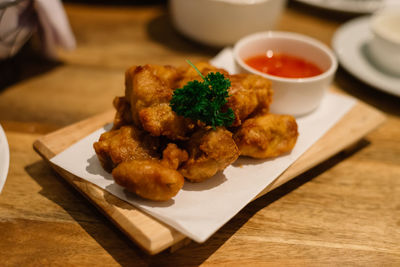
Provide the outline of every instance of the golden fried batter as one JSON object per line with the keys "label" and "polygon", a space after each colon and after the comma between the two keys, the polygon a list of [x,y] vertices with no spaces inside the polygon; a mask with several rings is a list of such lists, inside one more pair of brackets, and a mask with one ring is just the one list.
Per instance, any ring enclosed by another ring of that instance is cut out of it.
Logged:
{"label": "golden fried batter", "polygon": [[266,158],[278,156],[293,149],[298,137],[297,124],[294,117],[287,115],[266,114],[253,118],[247,119],[234,135],[234,139],[240,151],[241,155],[249,156],[255,158]]}
{"label": "golden fried batter", "polygon": [[183,140],[187,139],[186,134],[194,128],[195,124],[190,120],[178,115],[174,112],[172,110],[168,103],[159,103],[159,104],[144,108],[139,112],[140,121],[141,121],[143,129],[145,130],[154,136],[165,136],[173,140]]}
{"label": "golden fried batter", "polygon": [[132,119],[131,110],[129,102],[126,101],[125,97],[115,97],[113,101],[113,105],[116,109],[116,113],[114,119],[112,131],[120,128],[121,126],[130,124],[132,123]]}
{"label": "golden fried batter", "polygon": [[[185,66],[178,68],[178,70],[180,74],[180,78],[176,84],[174,89],[178,88],[182,88],[183,86],[187,84],[187,82],[195,80],[201,81],[202,79],[195,69],[189,65],[185,65]],[[199,62],[194,65],[198,68],[197,69],[202,73],[203,77],[212,72],[219,72],[228,78],[229,74],[226,70],[218,68],[217,68],[206,62]]]}
{"label": "golden fried batter", "polygon": [[98,141],[93,144],[96,153],[100,162],[105,170],[110,171],[120,163],[134,159],[141,159],[158,158],[159,156],[157,152],[156,152],[159,145],[158,139],[150,136],[139,130],[133,126],[123,126],[119,129],[103,133]]}
{"label": "golden fried batter", "polygon": [[188,153],[184,150],[178,148],[176,144],[172,143],[169,143],[163,152],[163,157],[161,161],[153,159],[149,160],[137,159],[121,163],[111,172],[116,183],[124,187],[129,191],[135,193],[144,198],[157,201],[165,201],[175,196],[182,187],[184,183],[184,177],[176,170],[180,165],[180,164],[188,159]]}
{"label": "golden fried batter", "polygon": [[223,127],[219,127],[215,130],[211,129],[202,129],[194,133],[186,145],[186,147],[189,153],[189,159],[183,163],[182,167],[178,169],[180,173],[190,181],[195,182],[201,182],[215,175],[218,171],[222,170],[237,159],[239,155],[239,151],[235,143],[232,138],[232,133],[227,130]]}
{"label": "golden fried batter", "polygon": [[[175,84],[180,77],[180,75],[175,67],[167,65],[163,66],[159,65],[153,65],[147,64],[143,66],[133,66],[128,69],[125,73],[125,96],[129,101],[131,98],[131,94],[138,82],[140,83],[142,79],[147,79],[144,77],[151,77],[150,82],[159,83],[158,85],[165,86],[169,88],[173,88]],[[150,90],[149,93],[154,92],[160,88],[147,88]],[[140,77],[135,77],[139,79],[135,81],[134,77],[138,73],[144,74]],[[145,83],[144,86],[148,85],[148,83]],[[142,91],[138,93],[143,93]]]}
{"label": "golden fried batter", "polygon": [[124,187],[129,191],[134,193],[144,198],[156,201],[165,201],[175,196],[183,186],[184,182],[183,176],[176,170],[166,167],[156,160],[134,160],[121,163],[111,172],[116,183]]}
{"label": "golden fried batter", "polygon": [[[133,67],[127,70],[126,75],[126,84],[125,95],[131,104],[132,116],[135,124],[139,126],[140,124],[139,112],[144,108],[161,103],[168,103],[172,96],[173,91],[169,85],[169,81],[162,78],[167,77],[173,80],[172,76],[178,78],[176,69],[172,67],[165,67],[150,65],[145,65],[143,66]],[[160,74],[162,73],[169,73],[162,76]]]}
{"label": "golden fried batter", "polygon": [[188,153],[184,150],[180,149],[177,145],[173,143],[169,143],[165,149],[163,151],[163,157],[161,161],[161,164],[165,166],[176,170],[180,166],[182,162],[184,162],[188,160]]}
{"label": "golden fried batter", "polygon": [[186,139],[186,135],[195,125],[189,120],[177,115],[169,106],[169,102],[172,97],[173,91],[172,87],[175,84],[179,77],[177,69],[170,66],[145,65],[143,66],[133,67],[127,70],[126,75],[126,85],[125,96],[129,101],[131,106],[132,118],[135,125],[144,129],[154,136],[165,136],[173,140],[181,140]]}
{"label": "golden fried batter", "polygon": [[269,106],[272,100],[272,96],[273,92],[271,88],[271,84],[269,80],[259,76],[250,74],[238,74],[229,76],[231,83],[231,87],[229,90],[229,95],[227,106],[233,109],[235,116],[235,120],[232,126],[238,126],[251,115],[258,114],[265,114],[269,111]]}

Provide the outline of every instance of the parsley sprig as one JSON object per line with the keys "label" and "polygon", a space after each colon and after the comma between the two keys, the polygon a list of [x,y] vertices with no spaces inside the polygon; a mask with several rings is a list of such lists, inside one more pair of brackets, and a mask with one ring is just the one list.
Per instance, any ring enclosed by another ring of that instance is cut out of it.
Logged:
{"label": "parsley sprig", "polygon": [[196,67],[193,63],[188,60],[186,62],[193,67],[204,81],[198,81],[196,80],[188,82],[183,88],[176,89],[170,102],[173,111],[175,111],[178,115],[195,120],[195,121],[199,120],[203,122],[207,125],[211,126],[215,129],[216,126],[231,126],[235,118],[234,111],[230,108],[224,108],[224,106],[228,101],[227,99],[229,96],[228,90],[231,85],[230,79],[225,78],[220,72],[210,73],[204,77],[200,71]]}

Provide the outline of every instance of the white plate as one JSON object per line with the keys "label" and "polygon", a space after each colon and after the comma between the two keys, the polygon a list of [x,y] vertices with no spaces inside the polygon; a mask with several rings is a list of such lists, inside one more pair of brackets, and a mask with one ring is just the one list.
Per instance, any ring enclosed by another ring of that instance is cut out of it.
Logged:
{"label": "white plate", "polygon": [[0,194],[5,183],[7,177],[9,165],[9,148],[5,133],[3,129],[0,124]]}
{"label": "white plate", "polygon": [[341,26],[334,35],[332,43],[333,48],[338,57],[340,63],[344,69],[362,81],[378,89],[400,97],[400,77],[387,74],[378,68],[368,56],[368,42],[372,36],[369,27],[370,16],[365,17],[361,17],[350,21]]}
{"label": "white plate", "polygon": [[313,6],[330,10],[338,11],[342,12],[361,13],[371,13],[382,7],[385,1],[383,0],[295,0],[298,2]]}

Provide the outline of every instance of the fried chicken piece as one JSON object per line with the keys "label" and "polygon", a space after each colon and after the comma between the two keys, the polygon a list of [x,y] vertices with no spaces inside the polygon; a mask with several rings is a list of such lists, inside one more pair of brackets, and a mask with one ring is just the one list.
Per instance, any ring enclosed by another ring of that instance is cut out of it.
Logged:
{"label": "fried chicken piece", "polygon": [[110,171],[120,163],[134,159],[144,159],[159,158],[157,151],[159,144],[159,139],[148,135],[131,125],[129,126],[123,126],[119,129],[103,133],[100,137],[98,142],[94,142],[93,146],[101,164],[106,171]]}
{"label": "fried chicken piece", "polygon": [[189,159],[183,163],[182,167],[177,170],[190,181],[195,182],[201,182],[213,176],[219,171],[224,169],[238,158],[239,154],[239,151],[232,137],[232,133],[227,130],[223,127],[219,127],[215,130],[211,129],[201,129],[194,133],[186,145],[186,147],[189,153]]}
{"label": "fried chicken piece", "polygon": [[113,123],[113,127],[112,130],[115,130],[120,128],[121,126],[131,124],[132,122],[132,117],[130,105],[128,101],[126,101],[125,97],[115,97],[113,101],[113,105],[116,110],[116,112]]}
{"label": "fried chicken piece", "polygon": [[294,117],[287,115],[266,114],[253,118],[247,119],[234,135],[234,139],[240,151],[240,155],[249,156],[255,158],[264,158],[275,157],[292,150],[297,140],[298,135],[297,124]]}
{"label": "fried chicken piece", "polygon": [[[145,70],[145,75],[149,75],[157,77],[157,82],[159,82],[163,85],[169,88],[173,88],[175,86],[176,82],[180,77],[180,74],[177,68],[167,65],[163,66],[159,65],[152,65],[148,64],[143,66],[133,66],[128,69],[125,73],[125,97],[130,101],[132,90],[134,89],[136,81],[132,78],[137,74]],[[148,92],[151,92],[158,89],[156,88],[149,88],[151,91]],[[151,96],[150,99],[151,102]]]}
{"label": "fried chicken piece", "polygon": [[273,91],[272,90],[270,81],[257,75],[249,74],[239,74],[235,75],[231,75],[229,78],[231,81],[231,87],[229,90],[229,95],[227,106],[233,109],[235,116],[235,120],[232,126],[240,126],[244,120],[248,118],[250,115],[259,114],[265,114],[269,111],[269,106],[272,100]]}
{"label": "fried chicken piece", "polygon": [[173,94],[173,87],[179,77],[177,69],[170,66],[145,65],[132,67],[126,71],[126,85],[125,96],[129,101],[131,108],[132,118],[135,125],[144,129],[154,136],[165,136],[173,140],[182,140],[187,139],[186,134],[194,128],[194,124],[188,119],[177,115],[169,106],[169,102]]}
{"label": "fried chicken piece", "polygon": [[161,161],[161,164],[167,167],[171,168],[175,170],[184,162],[188,160],[188,153],[184,150],[180,149],[177,145],[173,143],[169,143],[165,149],[163,151],[163,157]]}
{"label": "fried chicken piece", "polygon": [[172,97],[173,91],[171,87],[169,86],[171,82],[179,77],[176,69],[170,66],[145,65],[143,66],[135,66],[128,69],[125,75],[125,96],[130,102],[133,120],[136,125],[139,126],[140,122],[139,112],[144,108],[159,104],[160,103],[168,103]]}
{"label": "fried chicken piece", "polygon": [[134,193],[146,199],[157,201],[166,201],[176,195],[183,186],[184,182],[184,177],[176,170],[182,162],[187,160],[188,156],[187,152],[178,148],[176,144],[170,143],[163,152],[163,158],[161,161],[155,160],[139,160],[137,159],[119,164],[112,172],[113,177],[116,183],[124,187],[129,191]]}
{"label": "fried chicken piece", "polygon": [[173,140],[184,140],[189,138],[185,135],[194,129],[195,125],[191,120],[177,115],[171,108],[168,103],[161,103],[142,109],[139,114],[141,123],[144,129],[145,130],[154,136],[165,136]]}
{"label": "fried chicken piece", "polygon": [[[185,66],[178,68],[181,77],[178,81],[175,86],[175,88],[182,88],[185,84],[186,86],[187,82],[195,80],[202,81],[201,77],[193,67],[189,65],[185,65]],[[217,68],[210,64],[206,62],[199,62],[195,64],[194,64],[199,71],[201,72],[204,77],[208,74],[212,72],[219,72],[228,78],[229,74],[226,70],[219,68]]]}
{"label": "fried chicken piece", "polygon": [[157,201],[165,201],[175,196],[183,186],[184,182],[183,176],[176,170],[166,167],[159,162],[154,160],[134,160],[121,163],[111,172],[116,183],[124,187],[129,191],[134,193],[146,199]]}

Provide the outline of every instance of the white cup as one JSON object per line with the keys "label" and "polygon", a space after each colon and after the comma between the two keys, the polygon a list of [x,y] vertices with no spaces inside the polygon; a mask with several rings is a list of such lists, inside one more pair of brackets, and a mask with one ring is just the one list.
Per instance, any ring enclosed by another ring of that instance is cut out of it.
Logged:
{"label": "white cup", "polygon": [[370,26],[373,36],[368,46],[369,51],[372,59],[376,65],[386,72],[391,74],[400,76],[400,8],[393,8],[389,9],[385,9],[375,12],[371,19]]}

